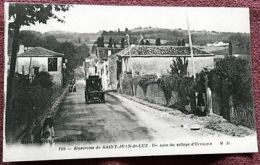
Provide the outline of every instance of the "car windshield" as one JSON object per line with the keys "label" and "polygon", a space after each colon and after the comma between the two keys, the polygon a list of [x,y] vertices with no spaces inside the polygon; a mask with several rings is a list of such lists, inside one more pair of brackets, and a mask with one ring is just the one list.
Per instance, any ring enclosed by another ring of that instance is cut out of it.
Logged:
{"label": "car windshield", "polygon": [[91,91],[100,91],[102,87],[101,84],[101,79],[90,79],[86,81],[86,90]]}

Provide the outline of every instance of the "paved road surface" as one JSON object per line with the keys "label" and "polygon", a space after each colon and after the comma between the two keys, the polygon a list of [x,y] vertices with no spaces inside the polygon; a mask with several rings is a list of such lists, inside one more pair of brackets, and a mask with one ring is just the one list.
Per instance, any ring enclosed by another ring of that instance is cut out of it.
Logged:
{"label": "paved road surface", "polygon": [[77,92],[69,93],[65,99],[60,110],[55,117],[54,124],[55,132],[57,139],[70,142],[81,141],[106,143],[107,142],[114,142],[135,141],[163,139],[186,138],[190,136],[196,136],[201,137],[206,133],[193,131],[184,128],[180,126],[183,122],[183,119],[175,118],[167,113],[156,110],[114,94],[106,94],[106,103],[101,103],[85,104],[84,95],[84,84],[78,82],[77,87]]}

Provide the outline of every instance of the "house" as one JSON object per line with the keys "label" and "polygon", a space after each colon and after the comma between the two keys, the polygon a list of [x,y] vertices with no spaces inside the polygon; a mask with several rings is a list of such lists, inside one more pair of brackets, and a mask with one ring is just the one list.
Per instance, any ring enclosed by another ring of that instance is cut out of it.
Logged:
{"label": "house", "polygon": [[[130,72],[133,70],[134,75],[137,73],[141,75],[146,74],[155,74],[160,77],[162,74],[166,74],[170,69],[170,65],[173,63],[173,59],[177,57],[185,57],[188,61],[188,65],[187,72],[188,70],[188,75],[192,75],[193,73],[190,51],[190,47],[186,46],[165,46],[143,45],[139,45],[135,46],[132,46],[121,51],[116,55],[122,57],[122,72]],[[201,50],[195,47],[193,47],[194,60],[195,72],[198,73],[205,67],[214,67],[214,55]]]}
{"label": "house", "polygon": [[212,47],[210,46],[219,47],[225,47],[229,45],[229,43],[219,42],[215,42],[211,44],[207,44],[207,47]]}
{"label": "house", "polygon": [[95,55],[97,60],[96,65],[96,73],[101,77],[102,81],[102,86],[104,90],[110,90],[112,89],[110,80],[114,79],[109,77],[113,76],[113,71],[112,73],[110,68],[114,66],[111,66],[111,62],[109,59],[115,54],[124,49],[120,48],[100,47],[98,47],[95,45],[94,45],[91,50],[91,56]]}
{"label": "house", "polygon": [[85,59],[83,63],[84,68],[85,78],[89,78],[88,77],[93,75],[97,75],[97,65],[96,67],[97,60],[96,56],[90,55],[89,57],[85,58]]}
{"label": "house", "polygon": [[28,48],[28,50],[24,50],[23,47],[19,47],[21,48],[18,53],[17,57],[16,66],[16,72],[21,74],[28,75],[32,77],[36,76],[40,71],[44,71],[49,72],[53,79],[53,82],[58,85],[62,85],[63,81],[63,60],[64,54],[55,52],[41,47],[36,47]]}

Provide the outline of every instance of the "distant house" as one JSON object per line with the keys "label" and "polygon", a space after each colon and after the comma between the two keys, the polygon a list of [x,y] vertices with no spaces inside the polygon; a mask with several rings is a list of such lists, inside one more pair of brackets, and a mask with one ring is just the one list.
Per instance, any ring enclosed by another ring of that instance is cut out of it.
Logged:
{"label": "distant house", "polygon": [[[139,45],[137,46],[132,46],[121,51],[117,54],[122,60],[122,72],[128,72],[132,71],[141,75],[144,74],[155,74],[159,76],[166,73],[170,70],[170,66],[173,62],[173,59],[177,57],[186,57],[188,61],[188,75],[192,75],[192,65],[190,51],[190,47],[186,46],[155,46]],[[214,55],[201,50],[195,47],[193,47],[195,71],[198,73],[206,67],[214,67]]]}
{"label": "distant house", "polygon": [[93,46],[90,54],[93,55],[94,52],[97,60],[96,65],[97,76],[98,75],[101,77],[102,81],[102,85],[105,91],[106,90],[111,90],[111,84],[110,80],[114,79],[109,77],[113,76],[113,72],[108,68],[113,67],[110,62],[112,62],[108,60],[115,54],[122,50],[122,48],[117,48],[101,47]]}
{"label": "distant house", "polygon": [[225,47],[229,45],[229,43],[219,42],[213,42],[215,43],[210,44],[212,43],[208,43],[207,46],[209,47],[213,46],[218,47]]}
{"label": "distant house", "polygon": [[33,76],[37,75],[40,71],[45,71],[49,73],[53,76],[53,81],[55,84],[62,85],[63,79],[62,69],[63,67],[63,58],[64,54],[55,52],[41,47],[33,47],[26,50],[24,50],[20,49],[17,56],[16,68],[16,72],[20,73],[21,74]]}

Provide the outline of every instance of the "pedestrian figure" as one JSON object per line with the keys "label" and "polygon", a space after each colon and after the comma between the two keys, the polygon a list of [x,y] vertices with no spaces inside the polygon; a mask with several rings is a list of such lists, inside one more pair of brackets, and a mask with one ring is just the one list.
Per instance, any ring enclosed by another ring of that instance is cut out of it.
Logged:
{"label": "pedestrian figure", "polygon": [[41,142],[44,143],[50,143],[51,145],[53,144],[54,132],[53,122],[51,118],[46,118],[43,125],[41,132]]}
{"label": "pedestrian figure", "polygon": [[205,101],[203,95],[204,94],[200,92],[199,94],[198,92],[198,105],[200,113],[201,117],[202,116],[206,115],[205,108]]}
{"label": "pedestrian figure", "polygon": [[42,143],[41,142],[41,121],[40,120],[36,120],[35,122],[34,120],[32,132],[32,137],[33,143],[38,144]]}

